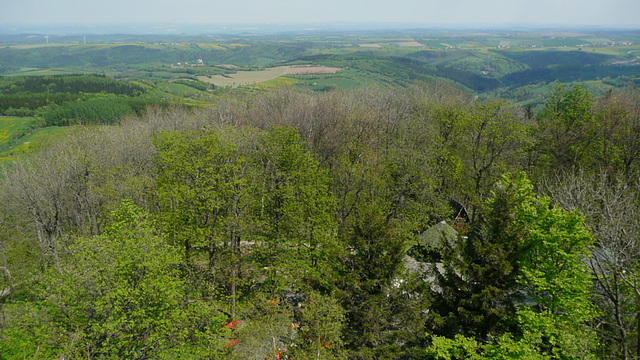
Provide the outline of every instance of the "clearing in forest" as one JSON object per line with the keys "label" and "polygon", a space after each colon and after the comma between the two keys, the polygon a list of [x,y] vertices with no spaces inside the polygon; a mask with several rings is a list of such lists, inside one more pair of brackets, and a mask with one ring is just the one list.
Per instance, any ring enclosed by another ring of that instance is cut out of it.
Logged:
{"label": "clearing in forest", "polygon": [[333,74],[342,69],[322,66],[281,66],[279,67],[269,68],[258,71],[238,71],[234,74],[207,76],[198,76],[198,80],[220,86],[229,86],[234,87],[250,85],[272,80],[287,74],[294,75],[319,74]]}
{"label": "clearing in forest", "polygon": [[398,45],[404,47],[425,47],[425,45],[416,41],[410,41],[408,42],[399,42]]}
{"label": "clearing in forest", "polygon": [[262,82],[277,78],[287,73],[289,67],[275,67],[273,68],[269,68],[257,71],[238,71],[233,74],[206,76],[197,76],[198,80],[216,85],[224,87],[229,86],[233,87],[244,86]]}

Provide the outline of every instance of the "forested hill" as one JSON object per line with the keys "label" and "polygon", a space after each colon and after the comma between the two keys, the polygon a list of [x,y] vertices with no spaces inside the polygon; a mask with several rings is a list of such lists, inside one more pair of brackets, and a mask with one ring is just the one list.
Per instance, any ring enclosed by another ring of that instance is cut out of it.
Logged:
{"label": "forested hill", "polygon": [[[57,74],[105,74],[114,78],[132,81],[143,81],[161,91],[175,89],[174,81],[195,80],[208,82],[218,88],[242,88],[246,91],[285,84],[305,87],[318,92],[336,89],[349,89],[376,86],[387,88],[399,88],[436,81],[453,83],[480,95],[507,98],[523,105],[540,105],[554,82],[569,84],[580,82],[587,85],[592,92],[601,95],[612,89],[640,85],[639,68],[640,37],[636,31],[557,30],[501,31],[490,32],[415,29],[400,31],[322,32],[309,31],[268,35],[262,34],[173,35],[164,37],[153,35],[94,35],[79,41],[77,36],[53,36],[44,43],[44,36],[17,36],[5,38],[0,44],[0,76],[37,76]],[[288,66],[317,68],[336,67],[334,72],[301,72],[281,71]],[[234,83],[235,74],[245,79]],[[189,90],[176,90],[180,96]]]}
{"label": "forested hill", "polygon": [[34,116],[40,119],[43,126],[69,125],[79,123],[111,124],[117,121],[123,116],[142,113],[147,106],[167,104],[165,100],[148,92],[148,88],[131,82],[118,81],[104,75],[47,75],[41,76],[6,77],[0,79],[0,114],[11,116]]}
{"label": "forested hill", "polygon": [[[432,85],[314,92],[295,86],[272,88],[267,91],[221,93],[207,106],[154,106],[109,125],[77,125],[25,156],[3,166],[0,192],[0,359],[42,358],[165,359],[507,359],[630,359],[640,352],[637,336],[639,221],[640,94],[637,89],[613,91],[599,98],[582,86],[556,85],[539,109],[525,109],[499,99],[486,100],[438,81]],[[437,224],[450,235],[443,240],[421,240],[420,234]],[[65,78],[40,79],[62,88]],[[111,82],[105,77],[88,77],[82,81]],[[127,83],[122,89],[140,90]]]}
{"label": "forested hill", "polygon": [[136,92],[143,92],[141,87],[130,83],[114,81],[103,75],[77,76],[49,75],[51,76],[37,76],[21,77],[9,82],[9,86],[4,85],[0,87],[0,91],[7,94],[28,93],[58,92],[76,94],[83,92],[88,93],[98,93],[102,92],[115,94],[132,96]]}

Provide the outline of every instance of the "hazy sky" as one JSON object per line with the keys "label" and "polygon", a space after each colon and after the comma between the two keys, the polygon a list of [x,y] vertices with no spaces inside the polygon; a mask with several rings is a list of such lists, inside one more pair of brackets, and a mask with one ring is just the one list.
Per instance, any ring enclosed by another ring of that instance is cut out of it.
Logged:
{"label": "hazy sky", "polygon": [[198,24],[330,22],[337,21],[360,22],[396,22],[465,24],[476,23],[498,24],[502,23],[517,24],[615,25],[640,27],[640,0],[17,0],[16,0],[0,0],[0,23],[62,24],[121,23],[187,23]]}

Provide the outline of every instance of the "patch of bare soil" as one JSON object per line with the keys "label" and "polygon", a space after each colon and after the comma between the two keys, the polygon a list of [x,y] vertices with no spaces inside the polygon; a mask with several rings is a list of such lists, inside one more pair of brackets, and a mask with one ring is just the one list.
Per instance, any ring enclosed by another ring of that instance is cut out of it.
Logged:
{"label": "patch of bare soil", "polygon": [[410,41],[412,42],[399,42],[398,44],[399,46],[408,47],[424,47],[425,45],[415,41]]}

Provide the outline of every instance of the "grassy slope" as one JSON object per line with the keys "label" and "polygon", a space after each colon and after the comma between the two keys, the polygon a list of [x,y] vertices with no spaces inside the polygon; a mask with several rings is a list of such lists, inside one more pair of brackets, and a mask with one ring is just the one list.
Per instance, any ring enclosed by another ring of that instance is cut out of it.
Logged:
{"label": "grassy slope", "polygon": [[54,127],[41,128],[36,130],[31,130],[35,119],[26,117],[0,117],[0,165],[21,155],[26,153],[38,145],[44,137],[62,135],[66,130],[66,128]]}

